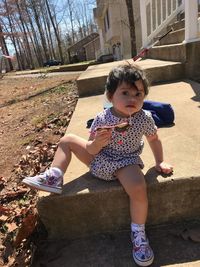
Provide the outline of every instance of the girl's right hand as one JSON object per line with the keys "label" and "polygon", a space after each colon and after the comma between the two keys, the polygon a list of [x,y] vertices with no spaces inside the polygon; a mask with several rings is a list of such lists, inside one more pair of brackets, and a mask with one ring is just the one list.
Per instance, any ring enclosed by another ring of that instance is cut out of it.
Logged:
{"label": "girl's right hand", "polygon": [[112,129],[107,129],[103,128],[96,131],[95,136],[93,141],[95,145],[97,145],[100,149],[108,145],[109,142],[112,134]]}

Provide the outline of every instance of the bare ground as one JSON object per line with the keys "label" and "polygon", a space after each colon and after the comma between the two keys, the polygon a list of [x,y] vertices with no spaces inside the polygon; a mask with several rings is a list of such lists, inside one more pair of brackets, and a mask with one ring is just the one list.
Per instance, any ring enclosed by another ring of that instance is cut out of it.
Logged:
{"label": "bare ground", "polygon": [[34,251],[33,244],[31,240],[32,233],[37,231],[38,221],[35,205],[37,197],[37,193],[33,190],[28,189],[21,184],[22,178],[27,175],[32,175],[45,169],[51,162],[56,149],[58,140],[64,134],[69,123],[72,115],[78,98],[76,84],[77,74],[63,76],[43,76],[27,78],[12,78],[5,76],[0,81],[0,121],[1,125],[0,132],[0,203],[0,239],[1,240],[0,249],[1,256],[0,261],[0,266],[29,266]]}

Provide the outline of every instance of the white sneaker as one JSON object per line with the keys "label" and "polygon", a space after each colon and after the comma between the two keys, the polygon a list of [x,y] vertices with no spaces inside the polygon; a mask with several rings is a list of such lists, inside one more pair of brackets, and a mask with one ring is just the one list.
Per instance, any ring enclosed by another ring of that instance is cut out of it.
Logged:
{"label": "white sneaker", "polygon": [[22,180],[22,184],[23,183],[29,186],[29,187],[43,191],[59,194],[63,193],[62,192],[63,180],[63,176],[58,175],[55,175],[55,172],[51,170],[53,169],[49,169],[45,171],[45,172],[35,176],[31,177],[27,177]]}
{"label": "white sneaker", "polygon": [[136,264],[140,266],[148,266],[152,264],[154,259],[154,254],[150,246],[144,230],[138,230],[140,231],[132,232],[131,234],[131,238],[133,245],[133,258]]}

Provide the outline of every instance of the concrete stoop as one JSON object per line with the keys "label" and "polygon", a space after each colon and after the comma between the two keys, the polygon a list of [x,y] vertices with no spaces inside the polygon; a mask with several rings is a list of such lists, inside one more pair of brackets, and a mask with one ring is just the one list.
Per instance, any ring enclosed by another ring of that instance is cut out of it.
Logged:
{"label": "concrete stoop", "polygon": [[142,69],[143,69],[148,79],[151,84],[160,82],[164,82],[169,81],[181,79],[184,77],[185,72],[185,68],[184,63],[180,62],[174,58],[172,61],[167,61],[151,59],[147,59],[140,61],[135,62],[131,59],[102,64],[92,66],[88,67],[86,71],[81,74],[77,80],[78,91],[80,97],[89,96],[97,94],[101,94],[104,93],[106,80],[109,73],[112,68],[122,64],[127,64],[138,65]]}
{"label": "concrete stoop", "polygon": [[156,46],[149,50],[147,54],[147,57],[153,59],[165,60],[172,61],[185,62],[187,58],[186,57],[186,45],[182,43],[178,43],[174,44],[171,44]]}
{"label": "concrete stoop", "polygon": [[[88,173],[65,185],[62,196],[52,196],[41,198],[38,204],[38,211],[42,220],[51,239],[60,239],[65,238],[71,240],[76,238],[80,238],[100,233],[113,232],[124,230],[128,230],[130,227],[129,202],[127,196],[120,185],[116,182],[110,182],[98,181]],[[200,216],[200,177],[188,177],[177,179],[171,179],[163,178],[159,183],[156,178],[157,174],[153,171],[145,176],[148,181],[149,207],[149,214],[147,224],[154,225],[169,222],[171,223],[179,220],[194,219]]]}
{"label": "concrete stoop", "polygon": [[[153,86],[151,87],[148,99],[170,103],[174,109],[175,113],[175,125],[171,127],[159,128],[159,135],[163,143],[165,160],[174,165],[174,172],[172,176],[168,177],[164,177],[158,174],[153,168],[154,162],[149,146],[145,143],[144,151],[142,157],[145,164],[144,172],[148,187],[149,203],[149,209],[148,224],[153,225],[168,222],[173,222],[185,219],[199,218],[200,214],[200,173],[199,169],[200,163],[200,108],[199,104],[200,94],[200,84],[188,80]],[[129,203],[128,198],[121,186],[117,181],[109,182],[102,181],[93,177],[88,171],[87,167],[73,157],[69,167],[64,178],[64,187],[62,195],[58,196],[56,195],[40,194],[40,198],[37,206],[39,215],[47,230],[50,238],[56,239],[65,238],[69,240],[105,232],[110,232],[129,229],[130,220],[129,211]],[[102,110],[102,95],[80,98],[67,131],[72,132],[81,136],[87,139],[88,133],[86,126],[87,120],[93,118],[98,112]]]}

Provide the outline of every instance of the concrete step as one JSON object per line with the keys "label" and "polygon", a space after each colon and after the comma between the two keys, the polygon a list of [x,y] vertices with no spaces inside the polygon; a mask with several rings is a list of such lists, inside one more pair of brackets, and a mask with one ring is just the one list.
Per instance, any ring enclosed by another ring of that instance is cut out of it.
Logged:
{"label": "concrete step", "polygon": [[159,42],[157,46],[166,45],[173,44],[182,43],[184,41],[185,35],[185,29],[178,29],[180,30],[176,30],[170,33],[164,38]]}
{"label": "concrete step", "polygon": [[185,19],[180,19],[182,20],[178,20],[173,23],[168,25],[167,28],[167,30],[170,30],[172,28],[175,30],[179,30],[185,28]]}
{"label": "concrete step", "polygon": [[[200,173],[199,169],[200,163],[200,142],[199,138],[200,126],[199,106],[200,88],[200,84],[187,80],[177,82],[153,86],[151,87],[148,99],[170,103],[174,109],[176,118],[174,127],[162,128],[159,129],[159,134],[163,143],[165,158],[166,161],[174,164],[174,171],[173,175],[169,177],[165,177],[156,173],[153,167],[154,163],[153,157],[149,147],[146,142],[142,156],[145,166],[144,173],[147,181],[149,198],[149,207],[148,224],[151,225],[168,222],[172,222],[185,219],[199,218],[200,214]],[[91,176],[88,172],[88,168],[77,160],[74,156],[64,178],[64,186],[62,195],[49,195],[46,193],[40,194],[40,198],[37,206],[39,215],[47,230],[50,238],[56,239],[65,238],[69,240],[83,237],[100,233],[110,232],[128,229],[130,222],[128,198],[121,186],[117,181],[111,182],[105,182]],[[80,98],[67,131],[77,134],[88,139],[88,129],[86,129],[86,124],[87,120],[92,118],[103,109],[103,95]]]}
{"label": "concrete step", "polygon": [[[128,228],[128,231],[115,232],[113,233],[100,234],[82,239],[77,239],[69,242],[69,240],[60,240],[55,242],[54,240],[44,242],[37,247],[32,267],[40,267],[44,266],[53,267],[110,267],[136,267],[132,258],[132,246],[130,240],[130,232]],[[179,235],[186,229],[199,229],[200,224],[196,222],[182,222],[181,224],[165,225],[154,227],[149,227],[147,230],[149,239],[155,255],[155,259],[151,267],[200,267],[200,256],[199,243],[190,241],[192,240],[185,240]]]}
{"label": "concrete step", "polygon": [[156,46],[149,50],[147,54],[147,58],[161,60],[174,61],[179,62],[183,62],[183,64],[186,60],[186,48],[185,44],[179,43],[176,44],[164,45],[162,45]]}
{"label": "concrete step", "polygon": [[[122,64],[136,64],[142,68],[145,72],[148,78],[150,83],[154,83],[162,81],[164,82],[174,80],[180,79],[184,77],[184,66],[181,62],[167,61],[160,60],[146,59],[141,61],[135,62],[131,59],[125,60],[108,63],[91,66],[84,72],[78,77],[77,84],[80,97],[88,96],[96,94],[102,94],[105,89],[105,83],[108,75],[111,69],[115,66]],[[151,56],[151,51],[150,54]]]}

